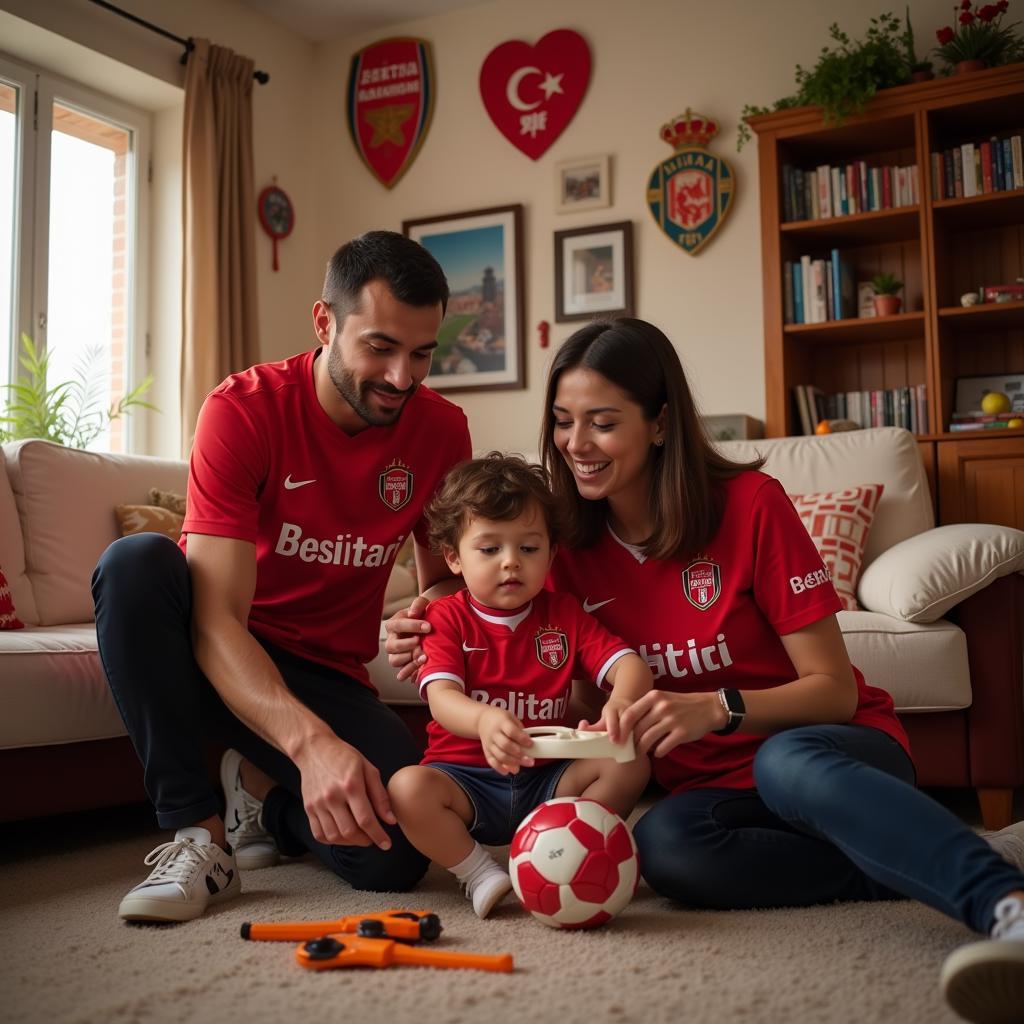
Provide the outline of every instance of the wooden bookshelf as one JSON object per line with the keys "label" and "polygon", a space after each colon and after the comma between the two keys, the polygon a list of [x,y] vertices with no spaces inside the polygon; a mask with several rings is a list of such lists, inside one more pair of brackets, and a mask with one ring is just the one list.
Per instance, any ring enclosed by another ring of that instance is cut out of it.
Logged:
{"label": "wooden bookshelf", "polygon": [[[931,153],[1024,133],[1024,63],[887,90],[880,92],[862,113],[838,127],[825,126],[819,108],[792,109],[751,119],[759,144],[766,384],[766,432],[769,437],[800,433],[800,420],[793,397],[796,385],[812,385],[827,393],[926,386],[928,421],[918,433],[919,448],[937,493],[936,506],[942,522],[983,520],[1024,527],[1024,430],[950,432],[958,377],[1024,373],[1024,301],[960,306],[960,296],[981,286],[1010,283],[1024,276],[1024,188],[960,198],[933,198]],[[862,160],[872,167],[917,165],[920,201],[916,205],[820,218],[783,221],[785,204],[783,167],[837,166]],[[786,324],[785,264],[806,255],[825,260],[832,249],[840,249],[860,282],[887,271],[905,281],[903,309],[897,316]]]}

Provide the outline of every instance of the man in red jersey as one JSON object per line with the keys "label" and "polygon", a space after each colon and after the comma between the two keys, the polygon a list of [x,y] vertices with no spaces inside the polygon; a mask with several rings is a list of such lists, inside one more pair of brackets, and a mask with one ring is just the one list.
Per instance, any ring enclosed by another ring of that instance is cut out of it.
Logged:
{"label": "man in red jersey", "polygon": [[[464,413],[420,384],[427,375],[449,292],[442,269],[423,247],[393,232],[370,232],[340,247],[328,265],[322,298],[312,307],[318,349],[232,375],[208,396],[199,417],[190,464],[187,510],[180,547],[154,533],[121,538],[102,555],[93,579],[99,649],[111,689],[145,769],[146,786],[161,825],[177,833],[145,859],[154,871],[123,898],[119,913],[126,920],[187,920],[240,891],[238,872],[311,850],[342,878],[361,890],[399,890],[415,886],[427,864],[397,828],[385,787],[393,772],[420,759],[416,744],[397,716],[377,698],[364,665],[376,655],[385,586],[402,540],[413,533],[419,579],[428,588],[451,577],[443,559],[426,551],[422,510],[451,467],[471,454]],[[203,741],[208,735],[231,745],[220,764],[226,814],[204,770]]]}

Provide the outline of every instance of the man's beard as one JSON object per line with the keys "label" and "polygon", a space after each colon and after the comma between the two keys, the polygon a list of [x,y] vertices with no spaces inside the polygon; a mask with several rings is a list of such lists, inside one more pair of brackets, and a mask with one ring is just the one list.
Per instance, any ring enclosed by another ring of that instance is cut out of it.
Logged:
{"label": "man's beard", "polygon": [[[329,376],[337,391],[362,419],[372,426],[389,426],[398,419],[417,385],[413,383],[405,393],[386,384],[375,385],[365,381],[361,387],[357,384],[355,377],[343,362],[339,344],[333,341],[329,348],[327,362]],[[367,402],[365,396],[373,389],[391,395],[406,395],[406,401],[396,408],[375,410]]]}

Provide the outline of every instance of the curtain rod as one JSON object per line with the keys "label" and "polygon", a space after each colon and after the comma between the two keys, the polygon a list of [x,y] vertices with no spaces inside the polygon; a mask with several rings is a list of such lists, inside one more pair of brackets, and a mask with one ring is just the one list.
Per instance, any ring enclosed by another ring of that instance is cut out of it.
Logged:
{"label": "curtain rod", "polygon": [[[116,6],[106,0],[89,0],[93,3],[117,15],[135,23],[184,47],[180,60],[181,65],[186,63],[190,52],[194,50],[195,45],[193,37],[182,38],[154,24]],[[269,73],[257,69],[253,74],[253,78],[261,85],[267,84],[270,77]]]}

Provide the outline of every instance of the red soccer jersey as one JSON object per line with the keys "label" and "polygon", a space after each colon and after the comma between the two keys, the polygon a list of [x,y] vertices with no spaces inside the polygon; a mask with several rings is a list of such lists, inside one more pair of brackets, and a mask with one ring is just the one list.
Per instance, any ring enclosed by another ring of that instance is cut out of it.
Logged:
{"label": "red soccer jersey", "polygon": [[[566,725],[573,678],[587,679],[606,689],[606,673],[621,656],[634,651],[584,611],[572,595],[542,591],[525,608],[511,614],[477,605],[466,590],[430,603],[426,616],[433,628],[423,639],[422,646],[427,659],[419,672],[420,693],[435,679],[453,679],[473,699],[512,711],[525,727]],[[428,726],[428,746],[422,763],[436,761],[487,766],[479,740],[456,736],[432,719]]]}
{"label": "red soccer jersey", "polygon": [[[552,571],[552,586],[579,595],[584,608],[634,645],[653,670],[656,688],[681,692],[708,692],[725,686],[745,690],[770,688],[793,680],[797,676],[780,638],[840,610],[841,605],[820,556],[779,482],[765,474],[748,470],[724,483],[724,515],[719,529],[705,551],[688,560],[645,560],[638,550],[621,542],[609,529],[595,546],[581,550],[560,549]],[[752,759],[765,737],[738,732],[724,737],[711,734],[696,742],[681,744],[653,763],[656,779],[670,791],[707,787],[753,788]],[[854,669],[860,701],[851,723],[875,727],[895,738],[909,752],[908,742],[887,692],[867,685],[858,669]]]}
{"label": "red soccer jersey", "polygon": [[351,437],[331,421],[317,399],[312,369],[320,348],[277,363],[259,365],[228,378],[206,399],[199,418],[191,457],[184,533],[205,534],[246,540],[256,545],[257,581],[248,623],[253,634],[309,660],[333,667],[371,686],[364,663],[377,656],[385,587],[398,549],[410,531],[423,543],[427,539],[422,510],[450,468],[471,454],[466,417],[460,409],[423,386],[417,389],[394,425],[368,428]]}

